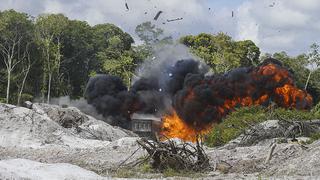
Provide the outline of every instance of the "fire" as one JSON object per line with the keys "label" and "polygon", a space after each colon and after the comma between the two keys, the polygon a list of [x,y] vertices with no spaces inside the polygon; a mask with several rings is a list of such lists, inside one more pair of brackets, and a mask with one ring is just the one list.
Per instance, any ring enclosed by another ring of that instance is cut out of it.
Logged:
{"label": "fire", "polygon": [[[245,78],[237,81],[232,74],[230,76],[213,77],[209,79],[202,80],[189,86],[181,93],[176,102],[176,106],[171,115],[164,115],[161,134],[168,138],[179,138],[186,141],[190,141],[194,142],[199,135],[204,135],[208,133],[213,125],[220,122],[225,116],[236,108],[242,106],[263,105],[267,105],[271,102],[275,102],[278,106],[286,108],[307,109],[312,107],[312,98],[307,92],[296,87],[292,76],[289,71],[280,65],[270,62],[246,71],[240,72]],[[238,76],[237,71],[234,76]]]}
{"label": "fire", "polygon": [[312,98],[311,95],[306,93],[305,91],[298,89],[295,87],[289,84],[287,84],[282,87],[276,88],[275,93],[280,97],[277,103],[286,108],[294,108],[301,109],[312,102]]}
{"label": "fire", "polygon": [[178,138],[182,140],[187,141],[195,142],[197,137],[206,134],[210,131],[212,125],[208,125],[207,127],[197,130],[193,127],[187,124],[179,117],[175,111],[170,115],[165,115],[162,120],[163,122],[162,126],[161,133],[164,137],[161,139],[172,138]]}

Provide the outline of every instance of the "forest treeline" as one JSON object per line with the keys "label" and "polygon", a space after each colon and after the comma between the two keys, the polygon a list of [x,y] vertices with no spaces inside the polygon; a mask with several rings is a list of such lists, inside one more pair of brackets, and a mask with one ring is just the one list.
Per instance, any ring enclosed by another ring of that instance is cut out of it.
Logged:
{"label": "forest treeline", "polygon": [[299,87],[308,91],[314,98],[315,103],[319,101],[320,93],[320,69],[316,67],[320,65],[319,45],[315,44],[311,45],[309,52],[293,57],[284,52],[261,55],[259,48],[251,40],[236,41],[224,33],[210,34],[203,33],[196,35],[189,35],[182,37],[175,42],[172,37],[164,35],[163,31],[150,22],[144,22],[136,26],[135,32],[143,43],[136,45],[132,36],[113,24],[108,23],[91,26],[86,21],[72,20],[62,14],[45,14],[33,17],[25,13],[17,12],[13,10],[0,11],[0,102],[19,104],[24,101],[36,98],[48,103],[51,97],[68,96],[75,98],[79,98],[83,96],[86,84],[90,77],[100,73],[105,73],[120,76],[127,85],[131,84],[131,79],[135,74],[135,69],[144,61],[153,54],[154,47],[175,43],[181,43],[187,46],[192,53],[202,58],[209,66],[213,73],[223,73],[237,67],[252,66],[259,64],[265,57],[273,57],[281,61],[293,74]]}

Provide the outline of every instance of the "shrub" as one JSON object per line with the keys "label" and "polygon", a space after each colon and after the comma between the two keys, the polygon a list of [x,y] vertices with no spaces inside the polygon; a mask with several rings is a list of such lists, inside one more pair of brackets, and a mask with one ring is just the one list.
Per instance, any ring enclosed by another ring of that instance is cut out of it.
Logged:
{"label": "shrub", "polygon": [[166,177],[188,177],[193,179],[196,178],[200,178],[204,175],[202,174],[197,172],[189,171],[178,171],[171,168],[168,168],[163,171],[163,176]]}
{"label": "shrub", "polygon": [[316,119],[320,119],[320,115],[319,111],[315,108],[311,111],[305,111],[293,109],[288,109],[280,108],[272,109],[259,106],[253,106],[251,107],[243,107],[236,110],[225,117],[220,124],[214,125],[212,129],[205,139],[205,144],[208,146],[221,146],[236,138],[246,130],[251,127],[257,124],[267,120],[277,120],[296,121],[300,121]]}
{"label": "shrub", "polygon": [[240,135],[242,133],[249,127],[255,124],[262,122],[266,120],[266,115],[265,111],[262,107],[258,106],[254,106],[250,107],[245,107],[237,109],[233,112],[228,115],[223,121],[223,122],[214,126],[213,127],[211,131],[206,138],[205,143],[209,146],[221,146]]}
{"label": "shrub", "polygon": [[301,110],[291,109],[278,108],[273,111],[268,113],[267,116],[268,119],[286,120],[288,121],[292,120],[299,121],[316,119],[320,118],[320,114],[316,114],[312,111]]}
{"label": "shrub", "polygon": [[320,101],[312,110],[312,111],[316,116],[320,116]]}
{"label": "shrub", "polygon": [[6,103],[6,98],[4,98],[0,97],[0,103]]}
{"label": "shrub", "polygon": [[21,94],[21,100],[20,101],[21,103],[27,101],[32,101],[33,100],[33,96],[30,94],[25,93]]}

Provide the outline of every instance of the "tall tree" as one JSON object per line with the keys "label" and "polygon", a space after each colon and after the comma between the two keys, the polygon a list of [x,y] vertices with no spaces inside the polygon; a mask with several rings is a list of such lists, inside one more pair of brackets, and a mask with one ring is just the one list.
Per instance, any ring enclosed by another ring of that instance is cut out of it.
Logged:
{"label": "tall tree", "polygon": [[141,54],[144,59],[146,58],[152,54],[155,47],[160,46],[167,44],[172,44],[174,39],[170,36],[165,36],[164,34],[164,30],[160,28],[157,27],[149,21],[140,24],[136,27],[135,32],[140,39],[140,40],[144,42],[144,44],[140,45],[135,48],[138,53]]}
{"label": "tall tree", "polygon": [[319,45],[315,43],[313,43],[310,47],[310,51],[308,55],[308,65],[310,70],[308,76],[307,80],[305,84],[305,90],[307,89],[310,78],[312,73],[316,70],[317,70],[320,65],[320,60]]}
{"label": "tall tree", "polygon": [[61,89],[63,91],[63,95],[68,95],[75,98],[78,97],[82,97],[85,87],[86,83],[89,78],[89,74],[92,69],[92,65],[90,64],[95,64],[94,49],[93,37],[93,33],[92,29],[87,22],[75,20],[70,20],[68,26],[63,35],[63,44],[61,52],[63,55],[61,62],[60,73],[62,74],[63,82]]}
{"label": "tall tree", "polygon": [[172,37],[170,36],[164,36],[164,32],[163,29],[155,27],[157,26],[153,24],[149,21],[145,22],[144,22],[136,27],[135,32],[138,36],[146,45],[150,45],[160,43],[158,42],[164,43],[168,43],[172,41]]}
{"label": "tall tree", "polygon": [[240,41],[235,41],[229,36],[223,33],[219,33],[215,35],[203,33],[195,36],[190,35],[181,38],[179,41],[189,47],[193,53],[202,58],[212,68],[215,73],[220,73],[225,72],[233,68],[254,65],[259,62],[260,51],[258,47],[250,40]]}
{"label": "tall tree", "polygon": [[24,61],[28,60],[28,53],[29,49],[28,48],[32,40],[33,26],[32,22],[30,18],[27,14],[23,13],[19,13],[13,10],[8,10],[0,13],[0,50],[1,58],[5,65],[7,78],[6,99],[6,103],[9,103],[10,95],[10,89],[12,74],[19,64],[20,65]]}
{"label": "tall tree", "polygon": [[96,72],[101,72],[116,75],[120,77],[130,86],[131,81],[131,77],[133,74],[136,67],[141,60],[140,56],[138,56],[136,52],[131,46],[134,41],[132,37],[128,33],[124,32],[119,28],[111,24],[101,24],[93,27],[96,56],[99,64]]}
{"label": "tall tree", "polygon": [[[49,103],[51,90],[52,80],[54,74],[59,75],[59,72],[62,54],[61,53],[61,48],[62,46],[61,41],[62,35],[64,31],[68,24],[68,18],[61,14],[52,14],[48,15],[42,15],[37,18],[36,23],[37,41],[42,49],[43,71],[43,78],[42,97],[44,101],[44,94],[47,90],[47,103]],[[45,90],[45,85],[48,87]]]}
{"label": "tall tree", "polygon": [[27,78],[29,74],[32,64],[33,64],[31,60],[31,53],[29,49],[29,47],[27,47],[26,51],[25,60],[21,63],[22,65],[20,69],[22,71],[18,74],[22,76],[22,80],[21,82],[17,84],[18,88],[18,91],[17,104],[20,105],[21,101],[22,94],[24,90]]}

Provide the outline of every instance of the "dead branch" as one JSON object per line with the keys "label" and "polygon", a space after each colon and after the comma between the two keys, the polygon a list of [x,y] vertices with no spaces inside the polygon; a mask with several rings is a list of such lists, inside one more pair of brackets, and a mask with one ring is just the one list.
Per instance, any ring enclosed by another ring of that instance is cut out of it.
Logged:
{"label": "dead branch", "polygon": [[[210,169],[209,158],[208,158],[199,141],[196,142],[196,146],[190,143],[182,142],[184,143],[176,143],[171,140],[167,140],[163,142],[157,141],[151,141],[143,138],[136,141],[142,148],[146,150],[148,154],[146,158],[139,162],[144,162],[148,161],[154,169],[162,171],[169,168],[179,171],[185,170],[189,171],[200,172],[205,171]],[[140,163],[135,163],[136,165]]]}
{"label": "dead branch", "polygon": [[271,148],[265,161],[265,164],[268,164],[270,161],[272,157],[274,150],[276,146],[276,143],[274,143],[271,147]]}

